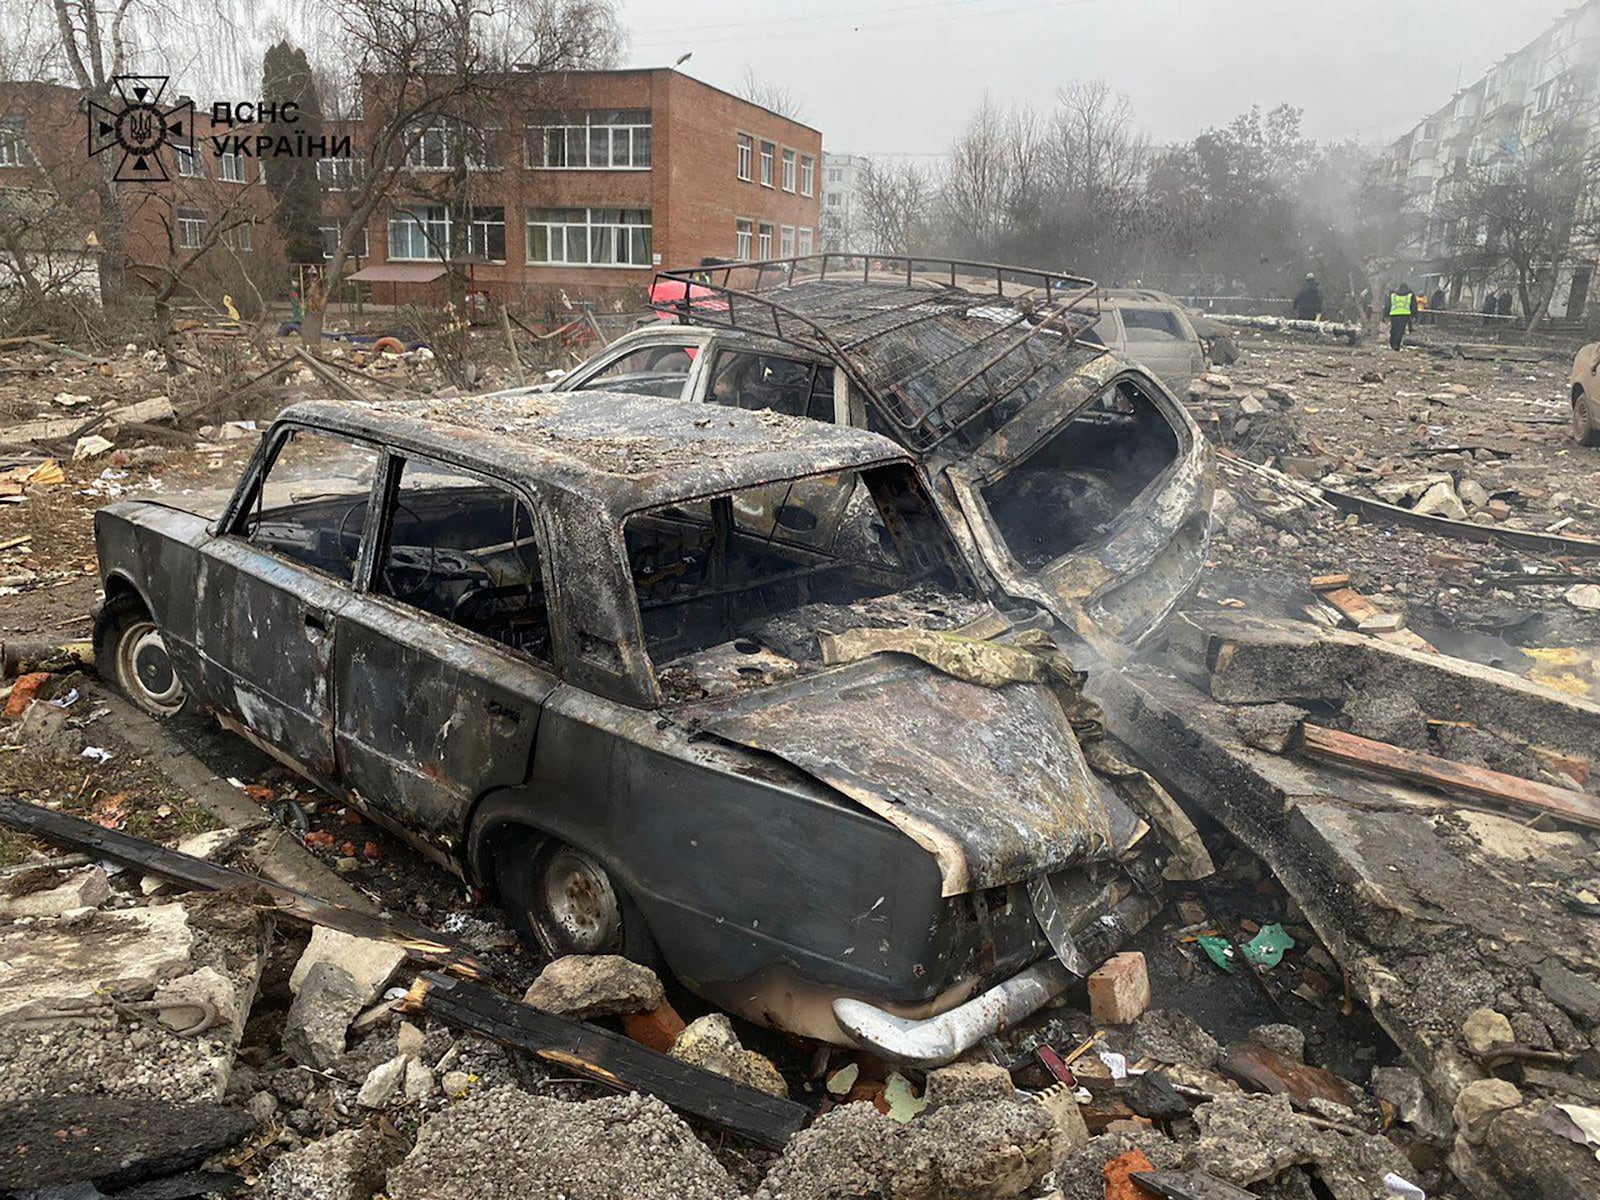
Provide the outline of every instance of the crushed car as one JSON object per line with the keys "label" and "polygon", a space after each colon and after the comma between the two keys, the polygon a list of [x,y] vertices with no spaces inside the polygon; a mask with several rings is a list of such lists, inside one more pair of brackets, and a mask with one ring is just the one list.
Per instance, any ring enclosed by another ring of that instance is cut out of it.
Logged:
{"label": "crushed car", "polygon": [[1149,778],[1113,758],[1077,674],[1040,622],[1003,613],[971,570],[907,452],[875,433],[757,412],[601,393],[293,404],[272,424],[221,513],[212,519],[157,501],[116,502],[95,514],[103,600],[94,635],[102,669],[141,707],[158,716],[202,709],[498,899],[523,937],[549,954],[614,952],[665,965],[692,991],[733,1012],[795,1034],[870,1047],[902,1062],[943,1062],[1066,989],[1158,911],[1161,876],[1184,877],[1182,841]]}
{"label": "crushed car", "polygon": [[1572,408],[1571,433],[1573,440],[1581,446],[1600,446],[1600,341],[1583,346],[1575,356],[1570,377],[1570,396]]}
{"label": "crushed car", "polygon": [[1191,382],[1208,369],[1208,356],[1203,337],[1183,306],[1167,293],[1141,288],[1099,289],[1101,314],[1092,331],[1102,344],[1146,368],[1176,394],[1185,394]]}
{"label": "crushed car", "polygon": [[[1100,345],[1094,329],[1121,310],[1102,306],[1090,280],[1048,272],[953,261],[825,254],[767,263],[740,263],[662,274],[652,291],[656,309],[678,321],[629,333],[547,388],[565,393],[600,389],[775,412],[885,433],[915,455],[929,490],[956,534],[974,571],[992,577],[1009,597],[1037,605],[1096,646],[1116,648],[1149,640],[1197,583],[1208,542],[1212,488],[1208,447],[1187,410],[1148,369]],[[1173,305],[1183,329],[1189,346],[1194,331]]]}

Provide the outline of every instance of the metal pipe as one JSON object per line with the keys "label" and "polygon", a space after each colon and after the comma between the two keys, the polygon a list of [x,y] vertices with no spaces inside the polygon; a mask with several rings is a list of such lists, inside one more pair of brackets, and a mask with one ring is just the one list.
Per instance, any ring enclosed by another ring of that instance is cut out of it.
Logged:
{"label": "metal pipe", "polygon": [[898,1017],[864,1001],[844,998],[833,1001],[832,1010],[842,1029],[859,1043],[891,1062],[912,1066],[933,1066],[949,1061],[998,1030],[1030,1016],[1079,979],[1053,957],[1040,962],[961,1005],[935,1017],[921,1020]]}

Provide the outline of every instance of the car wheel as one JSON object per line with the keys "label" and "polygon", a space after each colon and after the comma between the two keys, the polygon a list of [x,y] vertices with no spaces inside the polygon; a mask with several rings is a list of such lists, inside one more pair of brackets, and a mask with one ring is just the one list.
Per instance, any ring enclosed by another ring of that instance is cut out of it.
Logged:
{"label": "car wheel", "polygon": [[658,961],[660,955],[639,912],[624,889],[596,859],[584,851],[551,838],[540,841],[528,830],[498,840],[494,855],[494,872],[500,899],[511,922],[523,939],[550,956],[617,954],[648,964]]}
{"label": "car wheel", "polygon": [[102,675],[107,677],[140,709],[159,718],[171,717],[182,709],[187,699],[187,694],[174,668],[159,629],[137,597],[121,596],[107,602],[97,630],[95,652]]}
{"label": "car wheel", "polygon": [[1577,443],[1584,446],[1600,446],[1600,421],[1597,421],[1596,405],[1591,402],[1586,395],[1579,393],[1573,397],[1572,436]]}

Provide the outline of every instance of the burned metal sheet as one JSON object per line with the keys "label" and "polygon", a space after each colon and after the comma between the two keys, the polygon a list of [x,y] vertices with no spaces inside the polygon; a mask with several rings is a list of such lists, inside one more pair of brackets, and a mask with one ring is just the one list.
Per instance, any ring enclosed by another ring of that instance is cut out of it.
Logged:
{"label": "burned metal sheet", "polygon": [[1013,882],[1078,860],[1112,855],[1116,847],[1102,792],[1092,777],[1064,713],[1048,686],[1018,683],[997,689],[964,682],[922,664],[878,657],[825,672],[698,714],[698,728],[725,740],[776,755],[825,782],[895,825],[936,857],[944,896]]}

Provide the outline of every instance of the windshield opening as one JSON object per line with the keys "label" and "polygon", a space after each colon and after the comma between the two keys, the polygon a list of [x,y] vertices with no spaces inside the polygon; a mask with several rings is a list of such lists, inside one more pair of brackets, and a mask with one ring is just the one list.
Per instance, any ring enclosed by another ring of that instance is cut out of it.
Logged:
{"label": "windshield opening", "polygon": [[1152,480],[1176,459],[1180,448],[1176,434],[1148,394],[1129,378],[1108,386],[1071,421],[1005,475],[980,492],[1013,560],[1033,570],[1100,538]]}
{"label": "windshield opening", "polygon": [[624,525],[624,536],[647,648],[664,691],[675,699],[736,690],[792,675],[821,663],[819,636],[858,626],[952,628],[983,615],[986,602],[960,593],[968,585],[952,546],[908,467],[898,466],[798,479],[746,489],[728,496],[673,504],[632,515]]}

